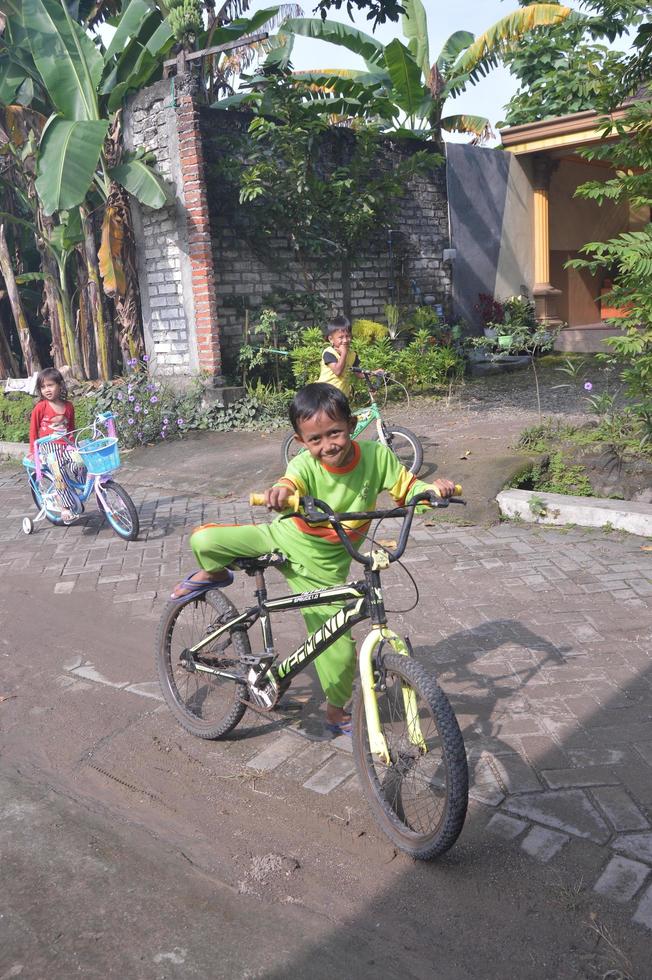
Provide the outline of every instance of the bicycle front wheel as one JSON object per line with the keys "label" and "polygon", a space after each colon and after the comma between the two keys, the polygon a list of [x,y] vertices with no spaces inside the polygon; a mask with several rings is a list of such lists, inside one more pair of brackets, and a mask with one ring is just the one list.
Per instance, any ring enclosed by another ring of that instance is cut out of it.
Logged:
{"label": "bicycle front wheel", "polygon": [[107,480],[101,484],[100,488],[96,490],[96,498],[99,508],[104,514],[112,529],[124,540],[135,540],[139,532],[139,517],[134,504],[126,490],[119,484],[112,480]]}
{"label": "bicycle front wheel", "polygon": [[364,793],[376,820],[383,831],[397,847],[416,859],[427,860],[442,854],[454,844],[463,827],[468,801],[468,773],[464,743],[456,718],[447,698],[432,676],[419,664],[404,655],[388,654],[382,658],[383,689],[377,692],[380,726],[388,747],[391,761],[388,765],[370,752],[364,703],[360,684],[356,690],[353,707],[353,753]]}
{"label": "bicycle front wheel", "polygon": [[411,474],[417,475],[423,463],[423,449],[419,439],[412,431],[397,425],[384,425],[383,430],[384,442]]}
{"label": "bicycle front wheel", "polygon": [[220,590],[212,590],[199,599],[192,599],[185,603],[169,603],[163,613],[159,629],[156,654],[157,671],[164,699],[179,722],[189,733],[204,739],[217,739],[229,733],[240,721],[246,710],[247,684],[196,669],[195,664],[233,673],[244,673],[241,658],[251,654],[248,634],[242,629],[225,634],[190,659],[186,651],[224,623],[238,614],[235,607]]}

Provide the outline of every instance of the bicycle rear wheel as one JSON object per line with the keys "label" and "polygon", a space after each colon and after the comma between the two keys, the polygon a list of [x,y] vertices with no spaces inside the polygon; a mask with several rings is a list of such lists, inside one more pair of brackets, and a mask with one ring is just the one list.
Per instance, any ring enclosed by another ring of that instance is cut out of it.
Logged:
{"label": "bicycle rear wheel", "polygon": [[96,498],[98,506],[105,516],[112,529],[124,540],[135,540],[139,532],[139,520],[138,513],[127,491],[119,484],[112,480],[106,480],[96,492]]}
{"label": "bicycle rear wheel", "polygon": [[[381,730],[386,740],[391,760],[389,765],[370,753],[364,704],[360,684],[356,689],[353,707],[353,752],[363,790],[375,818],[383,831],[397,847],[417,859],[428,860],[442,854],[454,844],[463,827],[468,801],[468,773],[464,743],[456,718],[448,700],[431,675],[420,665],[403,655],[389,654],[382,657],[382,669],[386,679],[385,689],[377,693]],[[413,719],[407,717],[405,692],[412,692],[411,701],[416,708],[423,742],[415,734]]]}
{"label": "bicycle rear wheel", "polygon": [[285,468],[293,458],[306,450],[305,446],[296,440],[294,432],[290,432],[284,439],[282,450],[282,463]]}
{"label": "bicycle rear wheel", "polygon": [[414,433],[407,429],[397,425],[383,425],[384,442],[411,474],[417,475],[423,463],[423,449],[419,439]]}
{"label": "bicycle rear wheel", "polygon": [[[156,661],[159,680],[164,698],[179,723],[190,733],[203,739],[217,739],[229,733],[240,721],[246,710],[247,685],[208,673],[196,671],[183,653],[220,625],[238,615],[237,609],[220,590],[212,590],[201,597],[182,604],[168,603],[163,613],[157,638]],[[251,654],[247,632],[240,629],[226,634],[203,649],[194,659],[202,665],[236,673],[245,673],[240,658]]]}
{"label": "bicycle rear wheel", "polygon": [[64,523],[61,517],[61,509],[57,502],[57,493],[54,481],[48,474],[43,473],[39,483],[33,482],[30,478],[30,489],[32,497],[39,511],[43,509],[47,520],[55,526],[62,526]]}

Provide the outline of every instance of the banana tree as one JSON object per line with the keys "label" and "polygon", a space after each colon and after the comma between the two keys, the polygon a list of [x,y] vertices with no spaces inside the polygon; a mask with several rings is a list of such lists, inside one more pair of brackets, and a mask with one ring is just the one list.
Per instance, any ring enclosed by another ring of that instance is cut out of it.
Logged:
{"label": "banana tree", "polygon": [[[26,92],[49,116],[42,132],[36,160],[36,192],[45,217],[54,216],[53,226],[58,228],[57,214],[77,209],[90,194],[94,195],[93,210],[104,209],[116,188],[125,189],[150,207],[160,207],[167,199],[165,185],[141,156],[118,153],[106,137],[127,90],[144,85],[160,68],[162,60],[173,42],[172,31],[155,3],[145,0],[133,0],[126,4],[115,34],[106,51],[95,44],[82,25],[73,20],[64,0],[27,0],[19,5],[13,0],[1,0],[0,7],[6,17],[5,46],[0,53],[0,102]],[[103,312],[101,293],[96,287],[98,261],[88,219],[85,217],[84,253],[86,257],[88,298],[101,378],[111,377],[109,354],[109,326]],[[115,254],[120,245],[112,236],[110,226],[105,245]],[[131,338],[134,330],[132,321],[120,325]],[[71,314],[65,303],[57,305],[65,317]],[[52,290],[51,283],[45,294],[54,297],[61,289]],[[122,246],[134,243],[123,235]],[[116,302],[118,320],[122,310]],[[68,335],[73,327],[66,323]]]}
{"label": "banana tree", "polygon": [[534,29],[558,23],[571,16],[577,16],[570,8],[552,3],[535,3],[502,18],[477,38],[467,31],[457,31],[448,38],[436,60],[430,63],[427,16],[421,0],[402,0],[405,9],[402,25],[406,43],[396,38],[385,46],[375,38],[349,25],[312,18],[293,18],[283,25],[283,32],[329,42],[345,48],[362,57],[366,70],[354,71],[331,70],[295,73],[295,77],[314,85],[314,100],[327,102],[326,109],[350,116],[362,116],[380,123],[385,131],[403,135],[416,135],[440,141],[442,131],[471,133],[480,140],[489,133],[489,122],[485,117],[463,114],[443,115],[446,100],[460,94],[469,83],[475,83],[497,64],[501,53]]}

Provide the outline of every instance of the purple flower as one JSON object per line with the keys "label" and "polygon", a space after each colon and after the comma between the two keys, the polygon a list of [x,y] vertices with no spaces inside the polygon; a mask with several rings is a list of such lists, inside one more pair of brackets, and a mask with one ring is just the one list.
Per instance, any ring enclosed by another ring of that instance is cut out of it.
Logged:
{"label": "purple flower", "polygon": [[147,363],[149,359],[149,357],[146,353],[145,355],[143,355],[142,359],[144,363]]}
{"label": "purple flower", "polygon": [[123,394],[119,392],[117,395],[117,399],[118,401],[122,401],[124,400],[124,396]]}
{"label": "purple flower", "polygon": [[586,381],[584,385],[584,389],[587,391],[591,391],[593,387],[592,383],[590,381]]}
{"label": "purple flower", "polygon": [[163,429],[160,434],[161,436],[161,438],[165,439],[166,437],[166,431]]}
{"label": "purple flower", "polygon": [[158,397],[154,395],[150,399],[150,403],[155,404],[158,402]]}
{"label": "purple flower", "polygon": [[130,402],[134,402],[135,400],[135,396],[130,394],[128,399]]}
{"label": "purple flower", "polygon": [[134,409],[135,412],[138,413],[141,411],[141,407],[139,403],[135,404]]}
{"label": "purple flower", "polygon": [[129,359],[127,363],[129,367],[135,367],[138,363],[136,358],[131,358],[133,359]]}
{"label": "purple flower", "polygon": [[163,423],[166,427],[169,423],[169,421],[167,417],[164,417],[163,422]]}
{"label": "purple flower", "polygon": [[144,415],[148,415],[149,414],[149,410],[146,408],[142,411],[144,411]]}
{"label": "purple flower", "polygon": [[130,418],[129,417],[128,422],[129,425],[133,425],[135,421],[134,418]]}
{"label": "purple flower", "polygon": [[184,422],[185,421],[181,418],[177,418],[176,423],[179,426],[183,426]]}

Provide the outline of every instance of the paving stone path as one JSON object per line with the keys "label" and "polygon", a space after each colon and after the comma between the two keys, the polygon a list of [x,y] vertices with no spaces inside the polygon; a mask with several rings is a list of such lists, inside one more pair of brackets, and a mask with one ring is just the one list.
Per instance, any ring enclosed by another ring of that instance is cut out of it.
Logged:
{"label": "paving stone path", "polygon": [[[652,931],[652,552],[649,541],[618,533],[570,528],[560,529],[505,524],[487,528],[453,526],[434,519],[416,524],[404,564],[420,587],[419,611],[393,616],[395,627],[409,629],[417,658],[434,670],[454,706],[464,734],[472,777],[472,804],[485,815],[487,831],[551,866],[562,849],[579,845],[586,860],[586,882],[597,892],[630,907],[633,921]],[[227,503],[128,485],[141,514],[141,539],[127,545],[110,532],[93,508],[78,524],[62,529],[40,523],[31,537],[22,534],[20,520],[30,509],[24,478],[15,467],[0,465],[0,568],[4,575],[28,571],[51,583],[54,603],[59,593],[98,593],[98,603],[138,603],[138,613],[156,620],[171,583],[188,567],[187,534],[205,519],[232,522],[262,519],[243,501]],[[311,721],[300,717],[283,730],[270,731],[254,748],[245,746],[231,754],[244,769],[287,777],[318,794],[358,792],[348,740],[297,742],[297,734],[311,735]],[[160,699],[152,676],[117,682],[104,676],[102,664],[78,660],[65,665],[70,675],[114,687],[117,698],[125,691]],[[411,606],[415,589],[404,569],[393,567],[386,575],[388,606],[399,609]],[[233,586],[236,605],[245,600],[245,582]]]}

